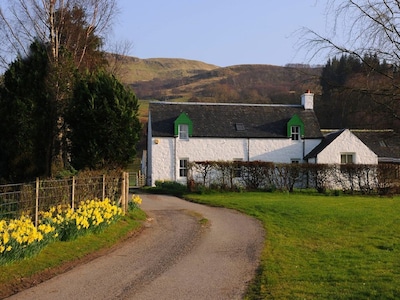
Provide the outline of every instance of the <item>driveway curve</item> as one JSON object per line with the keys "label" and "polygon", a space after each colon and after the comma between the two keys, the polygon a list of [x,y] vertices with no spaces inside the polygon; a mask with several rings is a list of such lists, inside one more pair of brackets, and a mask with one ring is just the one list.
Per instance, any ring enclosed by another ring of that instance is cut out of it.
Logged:
{"label": "driveway curve", "polygon": [[[114,251],[13,296],[8,299],[136,299],[242,299],[248,284],[255,274],[264,241],[264,232],[260,223],[254,219],[232,210],[205,206],[185,201],[175,197],[142,194],[142,208],[148,215],[144,230],[139,235],[128,240]],[[203,222],[205,218],[209,222]]]}

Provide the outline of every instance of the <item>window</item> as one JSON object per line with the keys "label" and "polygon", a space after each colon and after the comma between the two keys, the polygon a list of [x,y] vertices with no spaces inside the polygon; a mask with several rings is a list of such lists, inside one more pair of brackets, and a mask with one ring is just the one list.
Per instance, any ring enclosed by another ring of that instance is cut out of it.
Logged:
{"label": "window", "polygon": [[341,164],[349,164],[354,163],[354,153],[342,153],[341,156]]}
{"label": "window", "polygon": [[180,159],[179,172],[179,176],[182,177],[187,177],[188,167],[188,159]]}
{"label": "window", "polygon": [[237,123],[235,124],[236,130],[237,131],[244,131],[245,129],[245,127],[243,123]]}
{"label": "window", "polygon": [[298,164],[300,163],[300,159],[296,158],[297,159],[291,159],[291,163]]}
{"label": "window", "polygon": [[291,126],[291,136],[292,140],[300,140],[300,126]]}
{"label": "window", "polygon": [[179,139],[188,139],[189,137],[189,126],[186,124],[179,124],[178,129],[179,134],[178,132]]}

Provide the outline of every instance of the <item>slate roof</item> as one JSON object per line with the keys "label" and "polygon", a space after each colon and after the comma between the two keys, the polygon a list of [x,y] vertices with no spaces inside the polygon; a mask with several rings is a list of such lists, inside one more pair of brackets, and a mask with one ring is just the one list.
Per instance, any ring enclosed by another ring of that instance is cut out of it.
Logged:
{"label": "slate roof", "polygon": [[151,116],[152,137],[172,137],[174,134],[174,122],[182,112],[186,113],[193,123],[193,137],[245,138],[287,138],[287,123],[296,113],[304,123],[305,133],[305,138],[322,138],[322,136],[317,118],[313,110],[306,110],[300,105],[271,105],[249,104],[204,103],[151,102],[149,108]]}
{"label": "slate roof", "polygon": [[343,129],[333,132],[332,132],[326,135],[319,145],[318,145],[303,158],[305,159],[314,158],[321,152],[338,137],[345,129]]}
{"label": "slate roof", "polygon": [[374,152],[378,155],[379,162],[400,162],[400,135],[392,130],[351,130],[351,132],[357,136],[361,140]]}

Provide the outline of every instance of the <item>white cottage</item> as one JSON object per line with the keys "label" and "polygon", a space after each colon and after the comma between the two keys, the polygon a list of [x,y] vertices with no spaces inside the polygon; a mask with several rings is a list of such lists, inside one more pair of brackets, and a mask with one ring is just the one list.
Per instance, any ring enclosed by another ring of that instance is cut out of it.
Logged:
{"label": "white cottage", "polygon": [[320,129],[318,121],[313,109],[313,95],[310,91],[301,95],[301,105],[259,104],[196,103],[158,102],[151,102],[149,108],[147,156],[147,185],[154,185],[157,180],[174,181],[186,184],[188,162],[203,161],[266,161],[284,163],[299,163],[309,161],[320,163],[343,163],[342,156],[346,154],[348,161],[353,154],[353,163],[377,163],[376,155],[365,146],[358,138],[347,131],[341,132],[340,137],[333,143],[328,143],[318,154],[315,149],[321,149],[325,140]]}

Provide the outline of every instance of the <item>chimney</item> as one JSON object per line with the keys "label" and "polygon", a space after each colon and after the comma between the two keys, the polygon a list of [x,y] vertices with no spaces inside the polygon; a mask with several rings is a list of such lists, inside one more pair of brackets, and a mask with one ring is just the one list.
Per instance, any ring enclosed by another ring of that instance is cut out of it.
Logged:
{"label": "chimney", "polygon": [[306,110],[313,110],[314,93],[310,93],[312,92],[309,90],[308,90],[303,94],[301,96],[301,104],[304,108]]}

